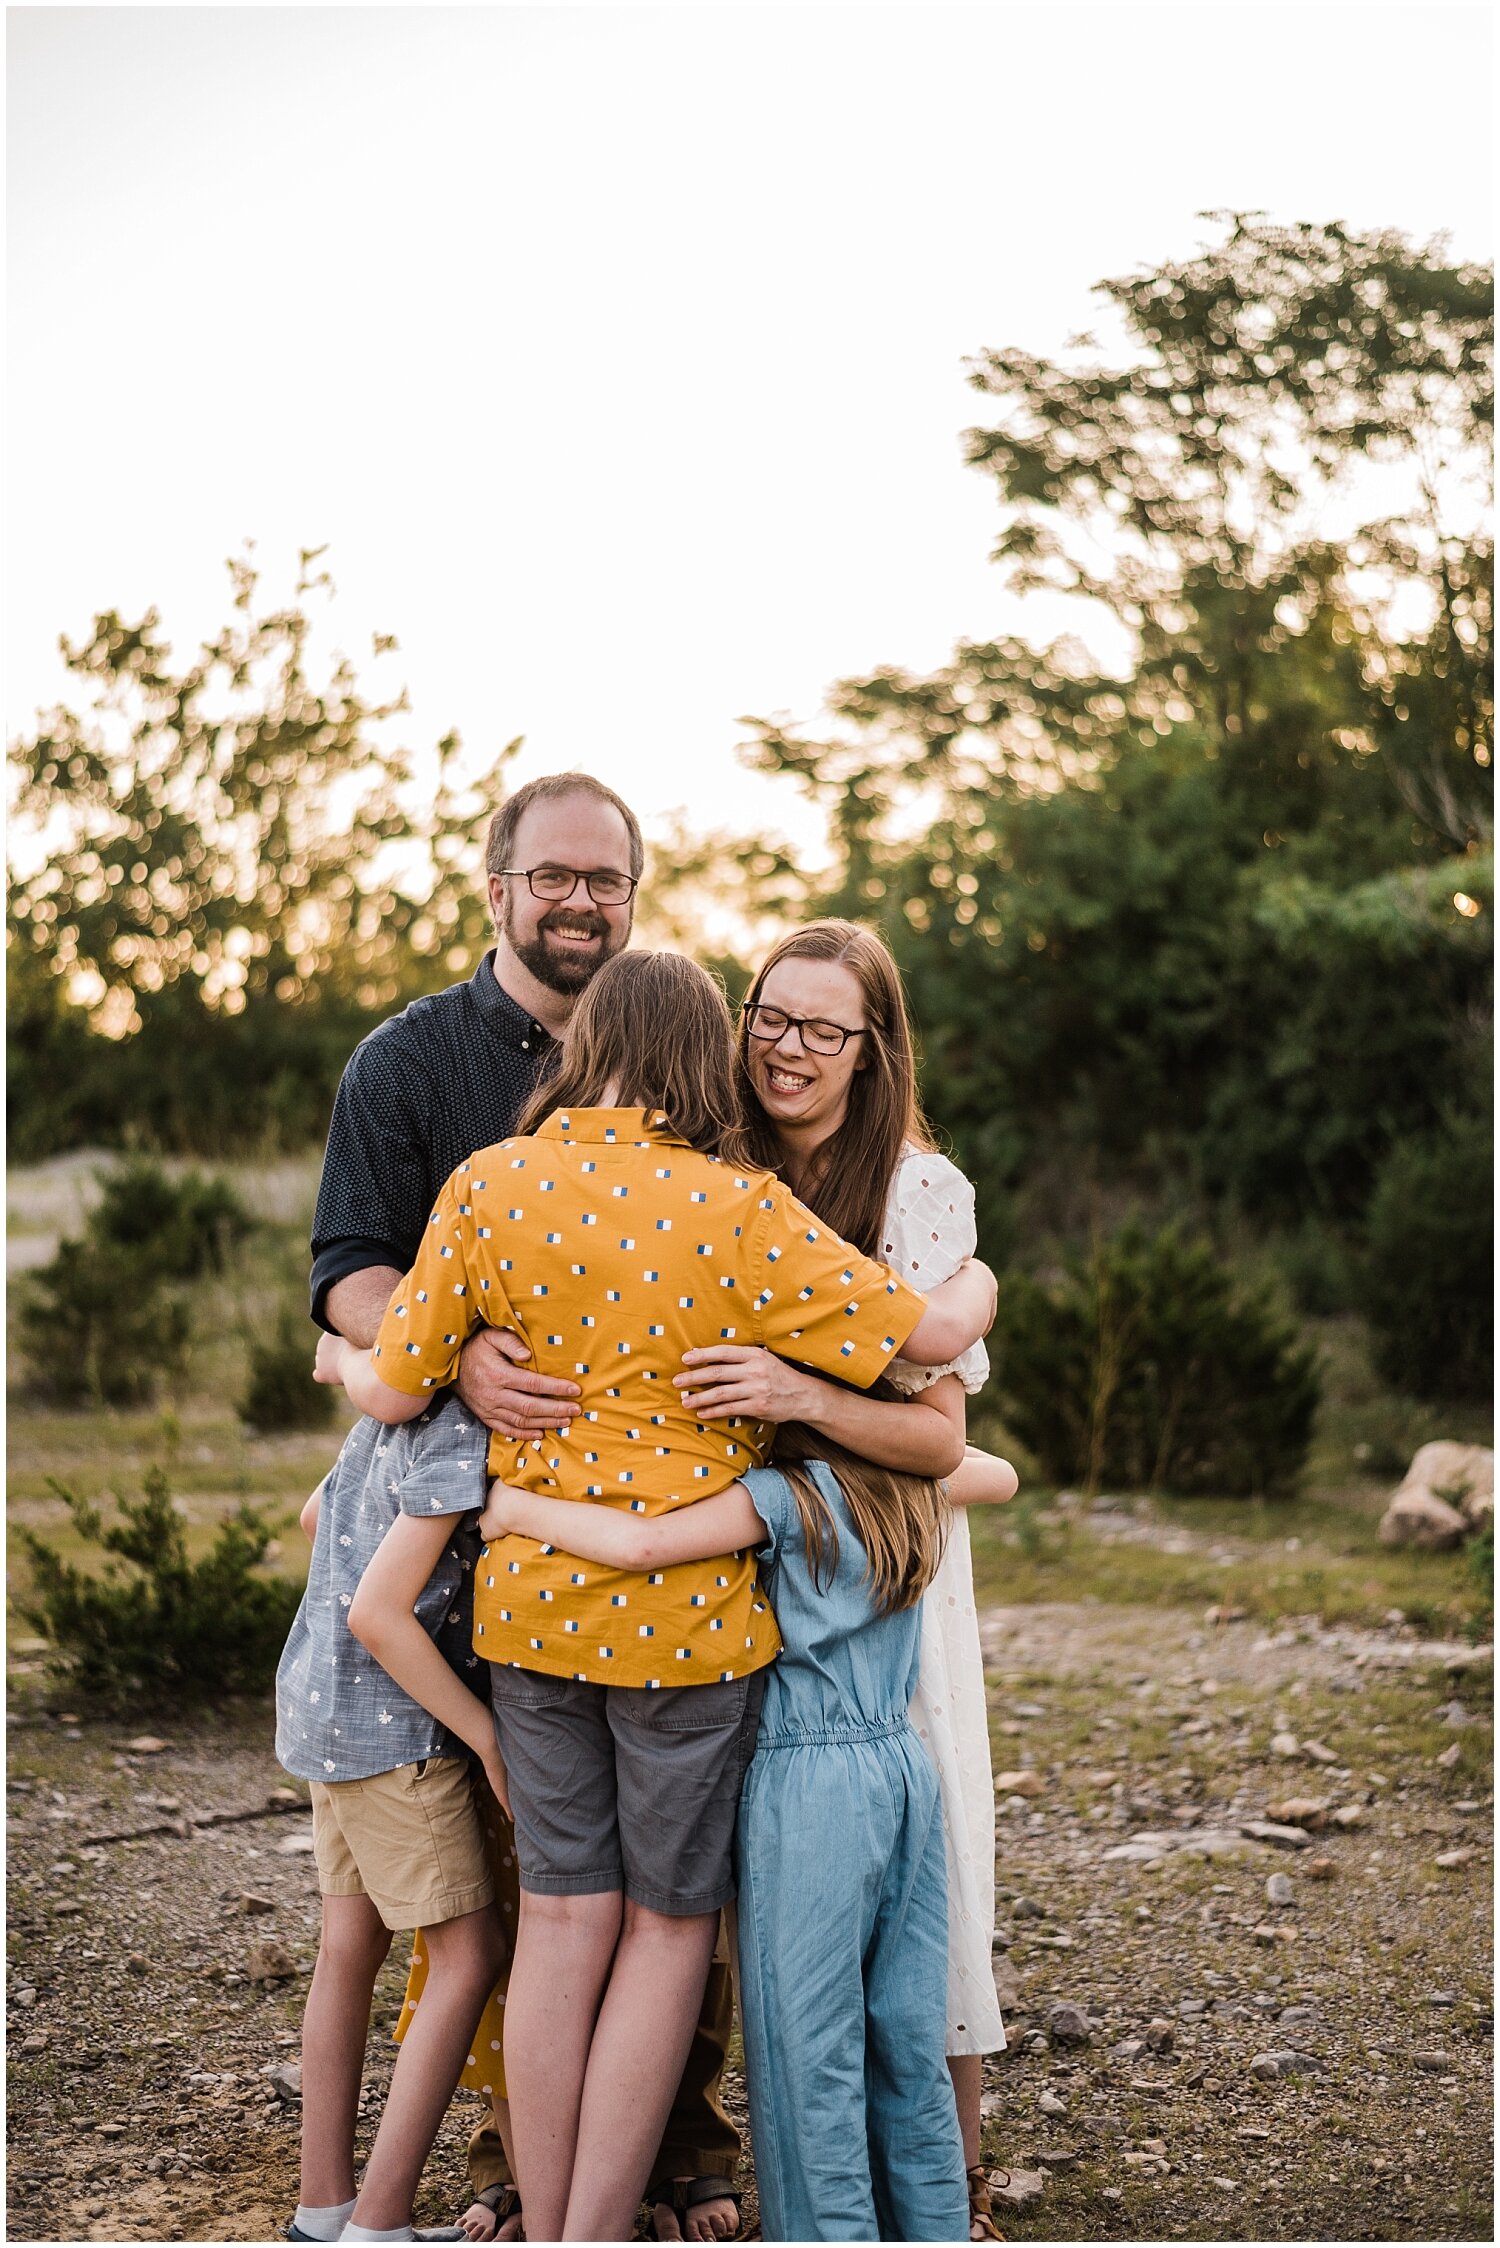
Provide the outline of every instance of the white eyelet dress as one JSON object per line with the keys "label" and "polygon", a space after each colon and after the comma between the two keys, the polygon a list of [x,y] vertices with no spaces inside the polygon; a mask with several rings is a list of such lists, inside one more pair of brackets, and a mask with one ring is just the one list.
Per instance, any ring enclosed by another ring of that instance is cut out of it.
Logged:
{"label": "white eyelet dress", "polygon": [[[1006,2039],[993,1981],[995,1818],[987,1713],[966,1509],[956,1508],[940,1568],[924,1596],[919,1681],[910,1708],[911,1721],[936,1766],[941,1789],[948,1881],[947,2054],[981,2054],[1005,2048]],[[946,1280],[976,1248],[973,1187],[959,1170],[941,1154],[907,1148],[892,1179],[880,1255],[909,1284],[927,1291]],[[897,1360],[888,1370],[888,1378],[907,1395],[914,1395],[947,1372],[957,1372],[970,1395],[982,1388],[990,1369],[983,1344],[975,1344],[950,1366],[921,1368]]]}

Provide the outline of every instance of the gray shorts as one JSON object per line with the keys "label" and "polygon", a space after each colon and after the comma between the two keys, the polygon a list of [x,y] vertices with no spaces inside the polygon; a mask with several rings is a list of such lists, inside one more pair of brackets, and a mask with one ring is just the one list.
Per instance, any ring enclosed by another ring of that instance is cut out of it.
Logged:
{"label": "gray shorts", "polygon": [[496,1734],[510,1780],[520,1887],[533,1893],[559,1895],[619,1892],[662,1915],[687,1916],[716,1911],[735,1895],[732,1847],[740,1791],[756,1742],[764,1671],[728,1682],[654,1690],[591,1684],[503,1665],[492,1665],[491,1692]]}

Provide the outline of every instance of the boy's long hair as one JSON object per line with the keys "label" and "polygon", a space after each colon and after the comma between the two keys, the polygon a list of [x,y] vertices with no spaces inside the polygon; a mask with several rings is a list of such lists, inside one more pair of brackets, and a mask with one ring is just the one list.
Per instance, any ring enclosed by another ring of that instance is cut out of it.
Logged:
{"label": "boy's long hair", "polygon": [[742,1116],[736,1081],[733,1027],[723,989],[711,975],[688,959],[670,952],[626,951],[605,962],[579,997],[568,1026],[557,1072],[538,1088],[522,1111],[516,1129],[523,1136],[534,1132],[553,1110],[602,1106],[609,1088],[616,1088],[610,1105],[664,1111],[670,1129],[691,1147],[741,1167],[755,1166]]}
{"label": "boy's long hair", "polygon": [[[853,1075],[845,1121],[815,1155],[816,1179],[801,1188],[802,1197],[831,1231],[872,1257],[882,1256],[883,1224],[890,1183],[906,1144],[929,1150],[934,1142],[918,1103],[913,1039],[899,971],[887,946],[874,931],[851,921],[831,918],[811,923],[778,941],[763,963],[747,995],[746,1006],[757,1001],[767,974],[781,960],[801,958],[847,965],[859,981],[868,1028],[860,1043],[862,1065]],[[749,1039],[742,1015],[738,1044],[741,1096],[749,1123],[751,1147],[756,1165],[785,1177],[785,1160],[775,1126],[762,1107],[747,1066]]]}
{"label": "boy's long hair", "polygon": [[[821,1459],[833,1469],[867,1557],[867,1575],[872,1603],[878,1616],[916,1606],[941,1562],[951,1517],[950,1504],[937,1481],[883,1468],[850,1453],[822,1433],[797,1423],[784,1423],[777,1430],[771,1456],[792,1487],[802,1527],[809,1572],[816,1590],[838,1562],[838,1527],[826,1499],[804,1463]],[[882,1380],[868,1394],[894,1399],[896,1391]]]}

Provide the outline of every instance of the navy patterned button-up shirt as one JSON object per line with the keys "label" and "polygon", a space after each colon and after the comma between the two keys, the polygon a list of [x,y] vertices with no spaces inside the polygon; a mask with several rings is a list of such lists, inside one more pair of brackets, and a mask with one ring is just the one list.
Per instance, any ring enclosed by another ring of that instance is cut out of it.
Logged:
{"label": "navy patterned button-up shirt", "polygon": [[511,1135],[522,1107],[544,1074],[555,1066],[558,1042],[498,985],[489,951],[469,981],[416,1001],[368,1035],[355,1050],[342,1076],[329,1133],[312,1234],[311,1310],[319,1325],[331,1327],[324,1308],[329,1287],[358,1270],[384,1265],[404,1274],[414,1262],[442,1183],[466,1157]]}

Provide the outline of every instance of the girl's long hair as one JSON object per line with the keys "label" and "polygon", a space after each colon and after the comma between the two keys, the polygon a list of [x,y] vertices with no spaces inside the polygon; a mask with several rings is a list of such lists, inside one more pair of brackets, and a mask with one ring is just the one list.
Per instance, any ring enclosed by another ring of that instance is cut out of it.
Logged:
{"label": "girl's long hair", "polygon": [[610,1105],[663,1111],[670,1129],[690,1146],[743,1168],[755,1164],[742,1117],[736,1079],[733,1026],[722,986],[700,966],[673,952],[626,951],[605,962],[580,996],[568,1025],[556,1074],[539,1086],[519,1116],[517,1133],[532,1134],[553,1110],[601,1106],[613,1087]]}
{"label": "girl's long hair", "polygon": [[[809,1573],[816,1590],[837,1564],[839,1545],[837,1523],[806,1462],[821,1459],[833,1469],[867,1557],[867,1579],[874,1611],[881,1616],[917,1605],[941,1562],[952,1513],[945,1492],[936,1481],[890,1470],[853,1455],[821,1433],[800,1424],[785,1423],[777,1431],[771,1456],[792,1487],[802,1527]],[[897,1392],[882,1380],[868,1394],[893,1398]]]}
{"label": "girl's long hair", "polygon": [[[862,1066],[853,1075],[845,1121],[816,1154],[814,1180],[800,1183],[799,1194],[832,1231],[868,1255],[881,1256],[884,1217],[892,1176],[906,1144],[929,1149],[934,1143],[918,1102],[913,1039],[899,971],[887,946],[874,931],[851,921],[830,918],[809,924],[779,941],[762,965],[747,995],[746,1006],[756,1002],[768,973],[779,961],[801,958],[847,965],[859,981],[868,1028],[860,1042]],[[757,1166],[786,1177],[786,1163],[775,1126],[761,1105],[748,1069],[749,1035],[742,1015],[738,1043],[741,1099],[748,1119],[751,1154]]]}

